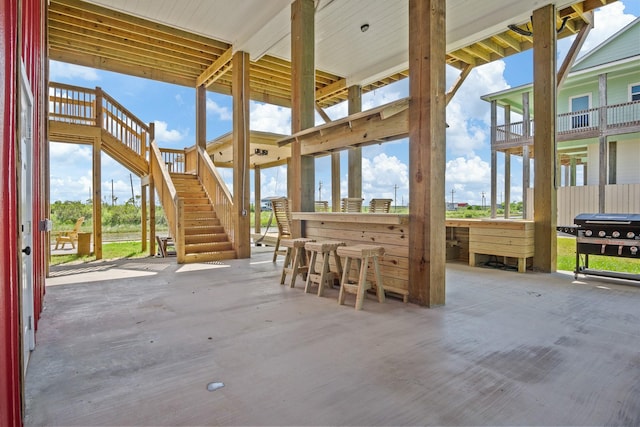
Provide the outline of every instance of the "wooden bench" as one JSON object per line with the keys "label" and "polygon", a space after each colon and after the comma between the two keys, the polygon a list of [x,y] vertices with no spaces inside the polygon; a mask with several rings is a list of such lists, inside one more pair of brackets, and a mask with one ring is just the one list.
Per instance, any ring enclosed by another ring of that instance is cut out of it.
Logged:
{"label": "wooden bench", "polygon": [[[340,280],[342,273],[342,267],[340,258],[337,253],[337,248],[347,245],[341,241],[322,241],[320,242],[307,242],[304,247],[311,255],[309,265],[309,273],[308,271],[305,287],[305,293],[308,293],[312,284],[317,284],[318,288],[317,295],[321,297],[325,286],[331,287],[336,279]],[[330,255],[333,253],[336,271],[330,271],[329,264]],[[322,265],[319,273],[316,270],[316,262],[320,261]],[[321,259],[317,260],[319,254]]]}

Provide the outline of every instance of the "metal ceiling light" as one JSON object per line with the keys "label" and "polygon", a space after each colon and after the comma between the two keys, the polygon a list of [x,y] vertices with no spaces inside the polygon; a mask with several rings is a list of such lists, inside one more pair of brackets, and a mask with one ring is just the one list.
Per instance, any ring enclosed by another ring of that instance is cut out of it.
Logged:
{"label": "metal ceiling light", "polygon": [[365,23],[366,24],[361,25],[360,29],[362,33],[366,32],[369,28],[369,24]]}

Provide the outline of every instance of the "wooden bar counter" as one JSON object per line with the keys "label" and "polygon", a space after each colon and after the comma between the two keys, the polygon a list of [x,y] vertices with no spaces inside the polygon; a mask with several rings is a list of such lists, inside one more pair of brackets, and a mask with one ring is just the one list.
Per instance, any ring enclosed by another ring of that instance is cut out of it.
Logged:
{"label": "wooden bar counter", "polygon": [[[385,255],[379,260],[385,289],[403,296],[408,295],[408,250],[409,214],[338,213],[292,212],[292,219],[303,221],[304,237],[313,238],[317,240],[342,240],[348,245],[367,243],[385,247]],[[471,219],[448,219],[444,222],[447,229],[447,260],[456,260],[468,262],[472,267],[493,257],[501,257],[500,262],[516,264],[519,272],[525,272],[528,258],[534,255],[534,222],[529,220]]]}
{"label": "wooden bar counter", "polygon": [[[381,272],[385,290],[404,296],[408,296],[408,215],[363,213],[340,213],[292,212],[292,220],[304,220],[303,229],[304,237],[313,238],[319,241],[324,240],[337,240],[344,241],[347,245],[366,244],[378,245],[384,247],[386,253],[379,260]],[[373,279],[373,272],[368,272],[369,280]]]}

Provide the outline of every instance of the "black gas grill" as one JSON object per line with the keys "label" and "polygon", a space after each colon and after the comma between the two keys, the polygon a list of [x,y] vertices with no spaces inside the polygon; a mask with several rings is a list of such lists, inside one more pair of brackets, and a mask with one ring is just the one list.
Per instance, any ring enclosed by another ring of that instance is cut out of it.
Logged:
{"label": "black gas grill", "polygon": [[578,273],[635,280],[640,281],[640,274],[625,273],[620,272],[589,269],[589,255],[600,255],[640,259],[640,214],[580,214],[574,218],[575,226],[558,226],[556,230],[576,236],[576,265],[574,273],[577,279]]}

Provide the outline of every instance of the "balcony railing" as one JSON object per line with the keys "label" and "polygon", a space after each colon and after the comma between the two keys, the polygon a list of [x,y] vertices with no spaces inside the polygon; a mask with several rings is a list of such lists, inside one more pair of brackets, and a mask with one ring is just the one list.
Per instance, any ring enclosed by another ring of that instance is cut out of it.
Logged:
{"label": "balcony railing", "polygon": [[[557,132],[559,140],[571,140],[595,137],[602,131],[603,135],[625,133],[640,132],[640,101],[625,103],[560,114],[557,118]],[[495,148],[507,148],[522,145],[527,145],[533,143],[534,127],[534,120],[529,120],[529,132],[525,132],[525,121],[515,122],[505,125],[496,126],[496,135]],[[606,114],[602,130],[600,126],[600,113]]]}

